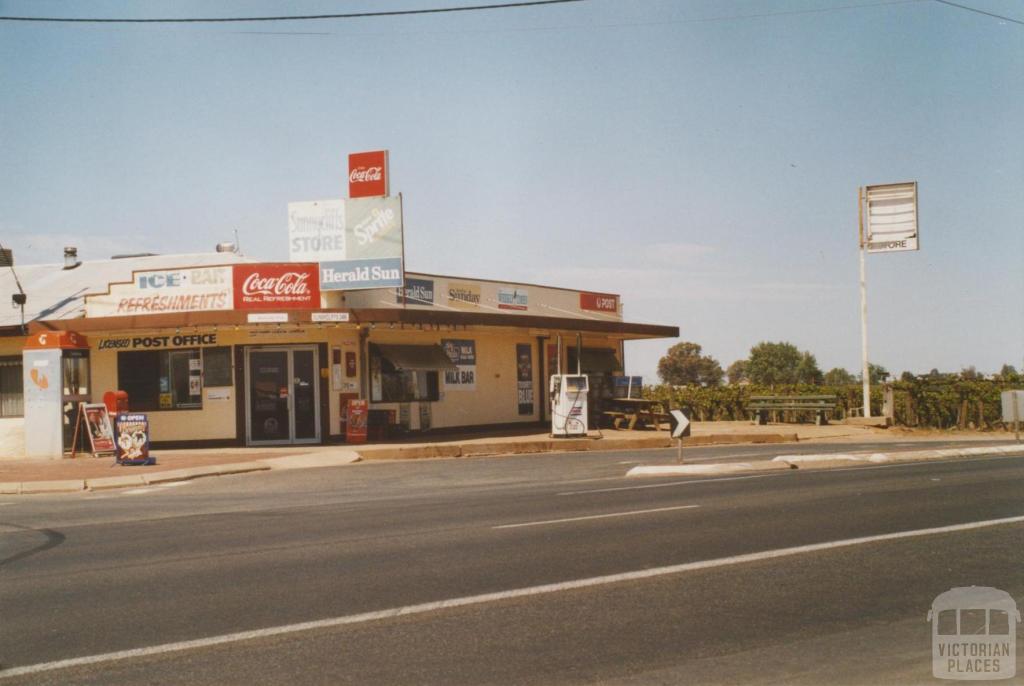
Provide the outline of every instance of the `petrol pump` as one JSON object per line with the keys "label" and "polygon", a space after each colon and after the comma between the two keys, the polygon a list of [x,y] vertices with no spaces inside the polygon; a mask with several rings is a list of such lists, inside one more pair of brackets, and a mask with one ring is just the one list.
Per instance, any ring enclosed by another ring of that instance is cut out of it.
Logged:
{"label": "petrol pump", "polygon": [[61,458],[65,450],[70,450],[79,402],[89,402],[90,371],[88,342],[85,336],[72,331],[35,333],[27,339],[23,353],[24,416],[25,452],[28,457]]}
{"label": "petrol pump", "polygon": [[550,377],[552,437],[586,436],[588,431],[588,413],[587,398],[589,389],[588,376],[581,374],[557,374]]}

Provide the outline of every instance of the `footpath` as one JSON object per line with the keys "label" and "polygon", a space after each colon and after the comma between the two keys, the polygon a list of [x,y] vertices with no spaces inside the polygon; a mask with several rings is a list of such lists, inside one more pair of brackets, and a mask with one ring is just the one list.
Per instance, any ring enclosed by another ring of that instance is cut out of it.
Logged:
{"label": "footpath", "polygon": [[[463,458],[531,453],[669,448],[676,444],[666,431],[592,431],[586,438],[554,439],[534,427],[498,433],[424,436],[408,441],[347,445],[225,448],[180,450],[153,450],[158,464],[146,466],[120,466],[110,457],[81,456],[56,460],[30,460],[0,456],[0,495],[57,493],[135,487],[206,477],[264,471],[337,466],[372,460]],[[836,424],[823,426],[788,424],[757,426],[742,422],[694,422],[691,436],[683,439],[683,447],[739,444],[813,442],[827,444],[868,441],[888,441],[906,443],[922,440],[997,440],[1006,434],[979,433],[913,432]],[[658,469],[685,469],[672,472],[644,472],[644,468],[633,469],[629,475],[697,474],[789,468],[843,465],[830,456],[808,461],[802,457],[786,462],[781,457],[774,463],[678,465],[664,466]],[[847,467],[862,458],[845,456]]]}

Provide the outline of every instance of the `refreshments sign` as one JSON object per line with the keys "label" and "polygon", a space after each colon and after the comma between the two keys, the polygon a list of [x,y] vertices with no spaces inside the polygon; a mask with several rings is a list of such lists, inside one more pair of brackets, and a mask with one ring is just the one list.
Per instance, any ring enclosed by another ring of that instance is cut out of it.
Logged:
{"label": "refreshments sign", "polygon": [[349,198],[381,197],[389,195],[388,172],[388,150],[376,151],[349,154]]}
{"label": "refreshments sign", "polygon": [[320,295],[318,267],[314,264],[269,263],[261,264],[235,265],[233,277],[235,309],[275,310],[286,309],[317,309],[320,305]]}
{"label": "refreshments sign", "polygon": [[111,284],[109,293],[85,296],[86,317],[98,317],[223,310],[231,309],[233,302],[231,265],[182,269],[139,271],[133,272],[133,281],[129,284],[121,283]]}

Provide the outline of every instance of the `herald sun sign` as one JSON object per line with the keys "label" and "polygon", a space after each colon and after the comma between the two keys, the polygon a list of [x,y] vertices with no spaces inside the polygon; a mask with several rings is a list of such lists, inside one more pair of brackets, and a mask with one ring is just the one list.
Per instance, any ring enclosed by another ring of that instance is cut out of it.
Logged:
{"label": "herald sun sign", "polygon": [[388,150],[355,153],[349,154],[349,198],[378,197],[385,197],[389,195],[388,174]]}

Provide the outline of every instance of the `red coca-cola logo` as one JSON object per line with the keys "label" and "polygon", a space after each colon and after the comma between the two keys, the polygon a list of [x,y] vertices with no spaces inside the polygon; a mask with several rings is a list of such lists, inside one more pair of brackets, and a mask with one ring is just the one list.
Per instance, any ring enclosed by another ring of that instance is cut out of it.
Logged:
{"label": "red coca-cola logo", "polygon": [[245,296],[258,295],[307,295],[309,291],[308,284],[310,274],[291,271],[278,276],[263,276],[259,273],[255,272],[246,277],[242,285],[242,291]]}
{"label": "red coca-cola logo", "polygon": [[350,171],[349,179],[350,183],[357,182],[380,181],[383,177],[383,167],[360,167]]}
{"label": "red coca-cola logo", "polygon": [[236,265],[233,269],[234,301],[235,309],[277,310],[290,309],[314,309],[320,307],[319,273],[317,264],[293,263]]}
{"label": "red coca-cola logo", "polygon": [[349,176],[349,198],[374,197],[381,197],[389,195],[388,180],[388,154],[386,150],[350,154],[348,162]]}

